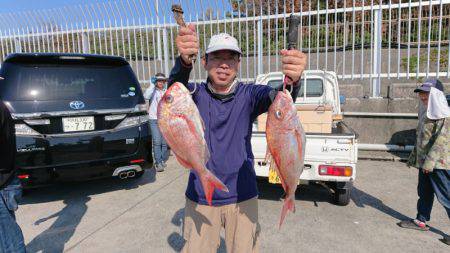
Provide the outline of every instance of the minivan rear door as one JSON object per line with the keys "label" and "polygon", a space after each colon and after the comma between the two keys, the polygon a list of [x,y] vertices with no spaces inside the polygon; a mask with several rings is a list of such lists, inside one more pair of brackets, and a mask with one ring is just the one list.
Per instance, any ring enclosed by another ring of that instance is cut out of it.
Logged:
{"label": "minivan rear door", "polygon": [[127,156],[136,152],[139,144],[140,131],[139,127],[120,129],[120,123],[128,119],[138,116],[143,113],[135,110],[136,106],[144,103],[141,88],[129,64],[107,64],[79,62],[71,60],[67,62],[61,61],[53,63],[49,61],[42,63],[5,62],[2,67],[1,74],[4,80],[0,81],[0,92],[2,99],[7,102],[13,113],[21,119],[16,123],[26,129],[30,128],[35,135],[29,138],[22,135],[18,140],[18,146],[29,147],[40,152],[30,162],[30,166],[54,165]]}

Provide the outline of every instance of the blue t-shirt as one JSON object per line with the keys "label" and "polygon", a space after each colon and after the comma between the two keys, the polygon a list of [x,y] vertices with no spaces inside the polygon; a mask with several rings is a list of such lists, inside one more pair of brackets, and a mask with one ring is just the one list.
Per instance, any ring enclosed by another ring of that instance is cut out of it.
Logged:
{"label": "blue t-shirt", "polygon": [[[229,188],[229,193],[215,189],[212,200],[212,206],[218,206],[240,202],[256,197],[258,193],[254,163],[254,158],[251,146],[252,125],[258,115],[267,112],[277,91],[267,85],[260,85],[237,83],[233,93],[225,98],[211,92],[206,83],[196,84],[196,89],[192,97],[197,106],[205,125],[205,139],[211,155],[206,167]],[[191,171],[185,197],[200,204],[208,205],[199,177]],[[178,58],[169,78],[169,85],[176,81],[184,83],[189,90],[194,90],[194,85],[186,82],[189,77],[190,69],[181,65]],[[297,84],[292,92],[295,98],[299,90]]]}

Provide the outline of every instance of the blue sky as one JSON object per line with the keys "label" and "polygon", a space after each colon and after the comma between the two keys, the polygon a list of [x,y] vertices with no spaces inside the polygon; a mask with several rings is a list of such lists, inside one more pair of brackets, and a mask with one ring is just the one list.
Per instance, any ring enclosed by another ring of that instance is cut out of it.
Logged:
{"label": "blue sky", "polygon": [[36,9],[41,9],[54,8],[66,5],[86,4],[94,1],[86,0],[0,0],[0,12],[3,13],[22,11],[26,11]]}
{"label": "blue sky", "polygon": [[[86,21],[86,18],[90,20],[107,20],[109,16],[113,21],[113,15],[124,17],[124,19],[134,17],[137,23],[137,18],[141,17],[140,22],[143,22],[144,12],[150,24],[150,18],[156,18],[154,4],[157,0],[0,0],[0,29],[14,29],[23,27],[34,26],[37,22],[44,23],[63,24],[64,22],[75,23]],[[215,11],[219,10],[219,16],[223,16],[225,11],[232,9],[228,0],[158,0],[159,4],[159,16],[160,22],[163,22],[163,15],[167,19],[172,19],[171,6],[172,3],[181,3],[185,13],[185,18],[189,23],[189,13],[200,13],[210,7]],[[192,20],[196,20],[193,15]]]}
{"label": "blue sky", "polygon": [[[25,11],[29,11],[39,9],[48,9],[61,7],[66,6],[80,5],[99,3],[111,1],[114,2],[114,0],[0,0],[0,13],[7,13]],[[196,1],[197,5],[202,1],[204,6],[209,4],[222,10],[222,6],[225,5],[229,8],[229,0],[182,0],[181,1],[186,12],[188,8],[193,6],[193,2]],[[180,0],[159,0],[160,5],[169,6],[174,2],[179,3]],[[154,2],[156,0],[142,0],[145,6],[146,1]],[[210,3],[208,2],[217,2],[218,5]],[[134,0],[138,3],[140,0]],[[189,6],[185,3],[190,3]]]}

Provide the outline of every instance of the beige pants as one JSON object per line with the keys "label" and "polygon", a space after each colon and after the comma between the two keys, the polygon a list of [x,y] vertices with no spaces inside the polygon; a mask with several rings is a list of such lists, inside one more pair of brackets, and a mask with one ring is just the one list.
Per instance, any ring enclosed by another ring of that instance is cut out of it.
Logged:
{"label": "beige pants", "polygon": [[235,204],[231,204],[217,207],[198,204],[186,198],[185,217],[183,231],[183,236],[186,241],[182,252],[189,253],[209,253],[216,252],[220,244],[220,231],[222,227],[225,229],[225,242],[228,253],[243,253],[258,252],[258,240],[260,229],[258,221],[258,201],[256,197],[255,198]]}

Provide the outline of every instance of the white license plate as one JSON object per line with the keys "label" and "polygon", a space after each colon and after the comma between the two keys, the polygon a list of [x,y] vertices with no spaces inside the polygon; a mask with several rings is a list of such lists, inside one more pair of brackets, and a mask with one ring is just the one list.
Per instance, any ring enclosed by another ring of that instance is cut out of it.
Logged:
{"label": "white license plate", "polygon": [[92,116],[88,117],[76,117],[64,118],[62,119],[63,127],[63,131],[66,132],[90,131],[91,131],[95,129],[94,122],[94,118],[95,117]]}

